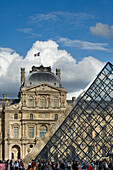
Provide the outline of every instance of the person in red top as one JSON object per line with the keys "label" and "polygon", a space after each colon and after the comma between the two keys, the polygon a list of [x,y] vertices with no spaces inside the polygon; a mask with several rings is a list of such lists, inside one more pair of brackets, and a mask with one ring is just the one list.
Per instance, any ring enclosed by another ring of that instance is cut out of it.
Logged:
{"label": "person in red top", "polygon": [[33,170],[35,166],[36,168],[36,163],[33,159],[32,162],[32,166]]}
{"label": "person in red top", "polygon": [[89,162],[88,170],[93,170],[92,166],[91,166]]}

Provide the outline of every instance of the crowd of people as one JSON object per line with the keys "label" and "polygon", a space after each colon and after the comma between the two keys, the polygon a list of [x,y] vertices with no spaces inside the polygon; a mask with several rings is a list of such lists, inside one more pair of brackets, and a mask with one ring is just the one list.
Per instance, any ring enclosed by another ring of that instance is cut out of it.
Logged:
{"label": "crowd of people", "polygon": [[10,160],[4,161],[0,161],[0,170],[25,170],[25,169],[22,159],[16,161]]}
{"label": "crowd of people", "polygon": [[90,162],[85,161],[79,162],[75,161],[69,162],[70,161],[66,162],[60,161],[61,162],[56,162],[56,163],[50,160],[51,161],[46,162],[43,160],[37,161],[31,160],[33,161],[29,162],[27,168],[25,169],[24,165],[22,160],[15,161],[11,160],[6,160],[8,161],[0,161],[0,170],[113,170],[113,162],[112,160],[106,161],[108,160],[98,161],[100,160],[96,161],[93,161],[89,163]]}
{"label": "crowd of people", "polygon": [[50,160],[49,162],[45,162],[44,160],[36,161],[36,162],[32,160],[32,162],[29,162],[27,170],[113,170],[113,161],[111,160],[108,161],[106,160],[101,161],[97,160],[99,161],[94,161],[90,162],[90,163],[86,161],[78,162],[77,161],[67,162],[66,163],[62,161],[60,162],[56,162],[56,163]]}

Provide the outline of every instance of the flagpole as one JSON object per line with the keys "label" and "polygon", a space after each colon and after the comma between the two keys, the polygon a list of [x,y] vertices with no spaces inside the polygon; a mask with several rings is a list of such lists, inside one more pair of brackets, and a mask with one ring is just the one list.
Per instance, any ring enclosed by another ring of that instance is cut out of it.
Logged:
{"label": "flagpole", "polygon": [[41,65],[41,59],[40,52],[37,53],[33,55],[35,56],[33,57],[37,57],[38,55],[39,59],[39,65]]}

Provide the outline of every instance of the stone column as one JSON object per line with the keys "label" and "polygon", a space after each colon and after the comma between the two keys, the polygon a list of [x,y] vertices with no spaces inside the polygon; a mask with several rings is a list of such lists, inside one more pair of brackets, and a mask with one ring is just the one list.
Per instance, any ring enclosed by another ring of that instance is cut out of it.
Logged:
{"label": "stone column", "polygon": [[36,93],[35,100],[35,107],[37,107],[38,103],[38,99],[36,98],[38,98]]}
{"label": "stone column", "polygon": [[36,127],[36,137],[39,138],[39,124],[37,122]]}
{"label": "stone column", "polygon": [[21,68],[21,85],[23,85],[25,81],[25,68]]}
{"label": "stone column", "polygon": [[50,97],[50,102],[49,107],[51,108],[53,106],[53,102],[51,94]]}
{"label": "stone column", "polygon": [[24,126],[24,137],[27,138],[27,128],[25,123]]}
{"label": "stone column", "polygon": [[61,79],[60,74],[60,69],[56,69],[56,74],[59,78],[60,79]]}
{"label": "stone column", "polygon": [[23,159],[25,155],[24,152],[24,144],[22,142],[21,149],[21,158]]}
{"label": "stone column", "polygon": [[40,96],[37,96],[37,107],[40,107]]}
{"label": "stone column", "polygon": [[24,123],[22,123],[21,133],[21,137],[24,138]]}
{"label": "stone column", "polygon": [[25,137],[24,136],[24,123],[22,123],[21,128],[21,138]]}

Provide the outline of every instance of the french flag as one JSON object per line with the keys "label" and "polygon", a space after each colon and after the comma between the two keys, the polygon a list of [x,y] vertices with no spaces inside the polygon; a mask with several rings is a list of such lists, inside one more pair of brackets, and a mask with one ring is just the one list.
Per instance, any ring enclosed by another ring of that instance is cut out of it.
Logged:
{"label": "french flag", "polygon": [[40,56],[40,52],[39,52],[33,55],[35,56],[33,57]]}

